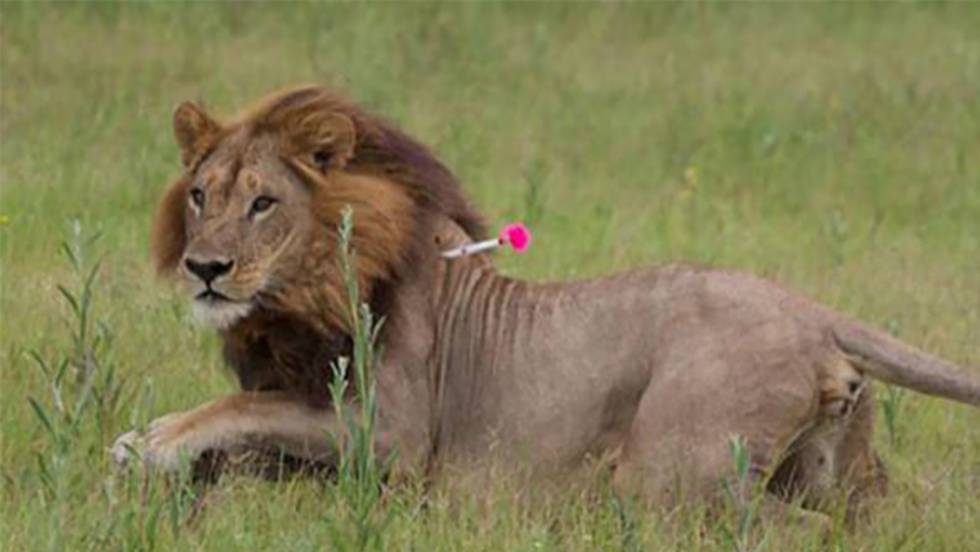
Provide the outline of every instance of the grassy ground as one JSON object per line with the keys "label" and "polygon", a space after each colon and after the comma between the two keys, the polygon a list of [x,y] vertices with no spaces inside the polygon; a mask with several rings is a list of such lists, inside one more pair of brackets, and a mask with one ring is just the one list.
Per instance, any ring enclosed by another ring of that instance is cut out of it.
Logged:
{"label": "grassy ground", "polygon": [[[433,146],[461,177],[471,196],[495,222],[522,216],[537,232],[533,254],[501,260],[508,273],[536,279],[576,277],[678,259],[742,268],[770,276],[959,363],[980,367],[980,34],[980,7],[968,3],[904,6],[490,5],[77,6],[0,4],[0,250],[3,259],[0,340],[0,550],[151,549],[206,550],[321,549],[338,527],[339,506],[331,489],[308,479],[277,485],[240,478],[224,479],[193,523],[183,522],[189,501],[160,487],[112,477],[105,449],[116,434],[170,410],[188,408],[232,389],[214,337],[194,326],[182,297],[150,276],[146,246],[149,217],[158,193],[179,167],[169,128],[171,109],[182,99],[201,99],[224,114],[277,86],[308,81],[335,83]],[[732,548],[729,519],[704,522],[696,511],[667,516],[618,506],[601,483],[519,502],[504,487],[475,498],[438,494],[424,507],[418,491],[406,487],[387,496],[384,539],[388,549],[554,550]],[[980,500],[980,420],[976,412],[941,401],[882,392],[882,410],[894,413],[875,437],[893,476],[892,492],[868,525],[823,541],[810,533],[766,525],[750,537],[767,550],[976,550]],[[100,257],[89,320],[81,325],[56,286],[78,290],[78,273],[60,251],[64,239],[83,249],[82,272]],[[82,395],[71,362],[60,385],[50,383],[62,359],[76,358],[76,344],[100,342],[87,364],[99,374],[86,410],[71,411]]]}

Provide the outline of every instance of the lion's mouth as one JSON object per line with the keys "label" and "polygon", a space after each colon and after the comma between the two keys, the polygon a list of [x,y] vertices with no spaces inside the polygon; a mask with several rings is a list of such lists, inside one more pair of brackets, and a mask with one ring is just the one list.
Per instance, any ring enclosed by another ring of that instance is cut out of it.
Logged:
{"label": "lion's mouth", "polygon": [[228,302],[232,302],[233,300],[227,296],[209,287],[203,291],[202,291],[195,296],[196,300],[208,303]]}
{"label": "lion's mouth", "polygon": [[236,300],[209,287],[194,296],[193,309],[196,318],[206,324],[221,329],[227,328],[250,313],[254,305],[252,300]]}

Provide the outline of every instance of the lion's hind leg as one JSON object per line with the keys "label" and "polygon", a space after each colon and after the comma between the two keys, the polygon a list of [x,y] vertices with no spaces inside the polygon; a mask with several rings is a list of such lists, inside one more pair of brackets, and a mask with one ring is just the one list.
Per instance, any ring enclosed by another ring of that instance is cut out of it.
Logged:
{"label": "lion's hind leg", "polygon": [[[692,501],[705,501],[710,509],[718,511],[729,501],[740,503],[759,498],[760,515],[769,519],[791,521],[822,527],[829,525],[829,517],[780,499],[765,489],[766,482],[779,464],[784,452],[812,423],[819,409],[816,372],[798,363],[798,356],[791,350],[769,349],[770,355],[706,354],[703,347],[696,358],[680,366],[663,368],[668,377],[652,382],[643,397],[623,446],[613,479],[619,492],[642,495],[645,502],[670,508]],[[739,475],[737,463],[739,454],[748,460],[748,473]]]}
{"label": "lion's hind leg", "polygon": [[[643,502],[655,506],[671,509],[687,504],[704,504],[710,512],[719,515],[731,509],[737,510],[751,504],[757,518],[777,523],[793,523],[822,530],[830,528],[831,519],[820,511],[808,508],[799,501],[790,501],[768,489],[767,485],[774,463],[771,459],[775,448],[753,437],[746,438],[733,432],[727,439],[719,436],[687,447],[684,456],[667,453],[640,460],[635,456],[624,457],[617,465],[614,475],[614,484],[618,495],[638,495]],[[738,474],[732,446],[743,446],[749,462],[744,478]]]}
{"label": "lion's hind leg", "polygon": [[807,508],[828,511],[843,503],[848,521],[853,520],[869,497],[884,495],[888,484],[884,468],[872,447],[874,403],[872,391],[866,380],[843,358],[834,356],[830,363],[823,366],[819,378],[820,404],[817,415],[811,426],[789,446],[768,485],[770,491],[785,500],[802,502]]}
{"label": "lion's hind leg", "polygon": [[750,477],[763,481],[778,463],[781,453],[803,430],[816,411],[815,379],[801,378],[798,372],[783,369],[740,371],[727,359],[707,362],[701,357],[697,365],[670,371],[671,377],[652,382],[644,395],[623,445],[614,480],[620,489],[631,492],[640,492],[647,501],[670,507],[692,499],[706,499],[714,503],[722,494],[725,486],[736,474],[736,462],[732,454],[732,442],[742,443],[749,462]]}
{"label": "lion's hind leg", "polygon": [[888,479],[885,467],[880,458],[874,450],[872,440],[873,435],[875,402],[871,385],[862,388],[852,401],[852,406],[840,421],[841,438],[836,441],[834,479],[838,495],[843,494],[846,501],[846,512],[848,521],[853,521],[867,510],[867,506],[874,498],[884,496],[888,489]]}

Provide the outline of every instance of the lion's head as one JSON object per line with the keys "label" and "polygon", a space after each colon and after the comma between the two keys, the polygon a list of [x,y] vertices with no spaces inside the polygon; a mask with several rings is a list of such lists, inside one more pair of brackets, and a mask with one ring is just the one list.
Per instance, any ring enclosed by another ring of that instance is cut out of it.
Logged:
{"label": "lion's head", "polygon": [[159,206],[152,234],[152,252],[158,271],[178,274],[191,296],[197,315],[219,328],[228,329],[257,310],[288,313],[326,331],[345,326],[345,291],[335,261],[337,228],[344,205],[351,205],[354,215],[352,246],[356,252],[356,272],[365,297],[392,280],[420,253],[422,229],[437,214],[450,217],[475,239],[484,233],[482,223],[463,198],[453,175],[420,144],[340,96],[321,87],[307,86],[273,94],[229,122],[219,122],[193,103],[183,102],[174,113],[173,125],[185,172],[165,193]]}

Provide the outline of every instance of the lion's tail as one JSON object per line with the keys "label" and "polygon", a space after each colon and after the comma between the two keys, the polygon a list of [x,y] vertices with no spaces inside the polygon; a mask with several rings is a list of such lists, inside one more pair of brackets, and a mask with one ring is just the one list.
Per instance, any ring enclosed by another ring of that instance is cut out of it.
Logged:
{"label": "lion's tail", "polygon": [[970,371],[915,349],[879,331],[869,329],[853,323],[835,326],[832,333],[837,346],[857,368],[877,379],[928,394],[939,396],[980,407],[980,372]]}

